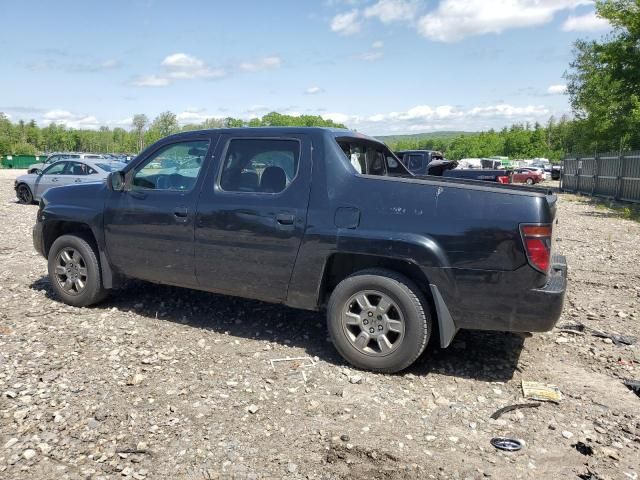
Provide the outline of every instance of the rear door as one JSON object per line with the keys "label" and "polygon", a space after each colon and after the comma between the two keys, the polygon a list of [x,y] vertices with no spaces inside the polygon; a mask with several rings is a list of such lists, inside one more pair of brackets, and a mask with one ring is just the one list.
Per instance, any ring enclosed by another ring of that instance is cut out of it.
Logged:
{"label": "rear door", "polygon": [[216,169],[211,169],[203,186],[196,212],[195,251],[197,279],[200,287],[208,290],[271,301],[283,301],[286,297],[290,278],[304,232],[310,188],[311,160],[311,139],[305,134],[292,134],[276,138],[259,136],[252,131],[236,135],[222,135],[215,153]]}
{"label": "rear door", "polygon": [[100,180],[97,170],[83,162],[74,161],[69,163],[68,169],[70,174],[71,183],[80,183],[96,181]]}

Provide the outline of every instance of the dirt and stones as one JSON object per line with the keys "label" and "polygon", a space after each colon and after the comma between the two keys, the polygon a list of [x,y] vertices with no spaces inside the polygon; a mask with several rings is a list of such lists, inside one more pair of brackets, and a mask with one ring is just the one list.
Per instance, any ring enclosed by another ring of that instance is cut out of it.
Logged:
{"label": "dirt and stones", "polygon": [[[45,261],[31,247],[31,231],[37,207],[15,204],[12,172],[0,171],[0,468],[0,479],[156,479],[263,478],[286,479],[565,478],[601,479],[638,478],[640,471],[640,398],[622,384],[625,378],[640,379],[640,344],[617,345],[609,338],[561,329],[531,336],[484,332],[461,332],[449,350],[432,347],[418,363],[402,375],[380,375],[353,370],[340,359],[327,339],[323,315],[261,303],[135,281],[96,308],[76,309],[57,302],[48,284]],[[640,337],[640,224],[621,219],[581,198],[561,197],[558,213],[557,248],[568,256],[570,279],[566,308],[558,326],[581,324],[601,332]],[[496,409],[522,401],[522,379],[557,385],[564,396],[559,404],[543,403],[539,408],[509,411],[496,420],[489,418]],[[522,439],[525,448],[515,453],[497,451],[489,442],[497,435]],[[310,359],[271,362],[285,357]]]}

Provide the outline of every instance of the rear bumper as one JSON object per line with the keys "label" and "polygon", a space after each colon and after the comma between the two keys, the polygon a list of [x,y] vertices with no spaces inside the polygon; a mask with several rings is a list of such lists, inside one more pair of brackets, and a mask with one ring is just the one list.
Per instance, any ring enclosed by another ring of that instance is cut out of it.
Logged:
{"label": "rear bumper", "polygon": [[568,274],[566,258],[562,255],[556,254],[552,257],[551,270],[547,284],[541,288],[529,290],[520,300],[517,311],[510,325],[512,331],[542,332],[551,330],[559,319],[563,309]]}
{"label": "rear bumper", "polygon": [[457,292],[451,296],[452,288],[440,289],[442,303],[446,306],[449,312],[453,328],[446,330],[455,332],[459,329],[484,330],[511,332],[541,332],[551,330],[559,319],[562,312],[567,284],[567,263],[564,256],[555,254],[552,258],[550,272],[544,286],[533,288],[529,287],[543,275],[526,265],[512,272],[499,271],[459,270],[454,273]]}

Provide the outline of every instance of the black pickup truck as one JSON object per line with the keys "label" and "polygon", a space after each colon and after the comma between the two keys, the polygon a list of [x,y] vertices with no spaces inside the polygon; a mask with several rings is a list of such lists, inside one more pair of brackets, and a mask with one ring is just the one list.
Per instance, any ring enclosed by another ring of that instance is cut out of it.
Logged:
{"label": "black pickup truck", "polygon": [[510,183],[510,172],[506,170],[485,168],[479,169],[455,169],[457,162],[444,160],[442,153],[438,151],[426,150],[404,150],[395,152],[396,155],[405,166],[413,175],[420,176],[428,175],[475,180],[490,181],[505,184]]}
{"label": "black pickup truck", "polygon": [[386,372],[400,371],[416,361],[435,331],[441,346],[448,347],[458,329],[483,329],[503,331],[545,331],[551,329],[561,313],[566,285],[566,260],[551,252],[552,227],[556,210],[556,195],[543,190],[456,179],[412,176],[384,144],[352,131],[315,128],[244,128],[186,132],[166,138],[147,148],[120,172],[113,172],[106,182],[59,187],[49,190],[41,200],[33,233],[34,248],[48,259],[49,280],[61,301],[83,307],[99,302],[126,277],[285,304],[297,308],[327,311],[328,329],[338,351],[356,367]]}

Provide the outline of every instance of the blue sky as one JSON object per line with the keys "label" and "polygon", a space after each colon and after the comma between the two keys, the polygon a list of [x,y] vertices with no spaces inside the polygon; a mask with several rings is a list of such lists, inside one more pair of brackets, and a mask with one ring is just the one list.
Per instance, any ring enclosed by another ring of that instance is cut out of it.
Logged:
{"label": "blue sky", "polygon": [[208,117],[255,117],[273,110],[291,114],[320,114],[369,134],[412,133],[445,130],[480,130],[525,121],[540,121],[569,112],[562,75],[571,59],[571,44],[578,38],[597,38],[608,31],[608,23],[594,15],[592,0],[339,0],[209,1],[113,0],[108,2],[59,0],[55,1],[0,1],[0,109],[13,120],[34,118],[43,126],[53,121],[74,127],[95,128],[101,125],[129,127],[132,114],[145,112],[150,118],[167,109],[175,112],[181,123],[199,122]]}

